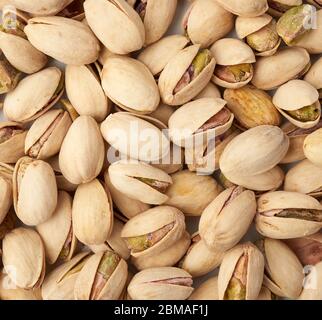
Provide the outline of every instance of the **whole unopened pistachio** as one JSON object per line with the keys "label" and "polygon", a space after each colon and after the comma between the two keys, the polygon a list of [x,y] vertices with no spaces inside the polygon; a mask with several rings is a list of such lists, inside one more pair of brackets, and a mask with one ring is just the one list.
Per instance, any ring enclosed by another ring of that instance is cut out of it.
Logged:
{"label": "whole unopened pistachio", "polygon": [[256,17],[262,15],[268,8],[267,0],[217,0],[217,2],[227,10],[231,12],[236,15],[246,17]]}
{"label": "whole unopened pistachio", "polygon": [[8,92],[13,90],[17,85],[21,75],[15,68],[11,66],[7,59],[1,54],[0,55],[0,94],[4,94]]}
{"label": "whole unopened pistachio", "polygon": [[[302,5],[303,1],[301,0],[268,0],[269,9],[268,12],[272,15],[276,17],[281,17],[285,12],[294,7]],[[311,0],[307,1],[309,2]],[[316,0],[312,0],[314,1]]]}
{"label": "whole unopened pistachio", "polygon": [[216,276],[217,277],[212,277],[207,280],[201,284],[198,288],[196,288],[189,298],[189,300],[219,300],[218,291],[218,277]]}

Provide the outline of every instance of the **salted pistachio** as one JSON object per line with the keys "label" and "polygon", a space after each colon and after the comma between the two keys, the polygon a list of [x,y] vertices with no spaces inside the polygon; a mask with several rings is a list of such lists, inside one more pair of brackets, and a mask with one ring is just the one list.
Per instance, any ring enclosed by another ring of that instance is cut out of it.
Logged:
{"label": "salted pistachio", "polygon": [[259,57],[254,67],[254,75],[252,80],[252,84],[259,89],[266,90],[272,90],[293,79],[299,78],[307,72],[311,65],[310,56],[306,50],[302,48],[293,47],[291,48],[283,48],[273,55],[266,57]]}
{"label": "salted pistachio", "polygon": [[210,80],[216,64],[215,60],[211,53],[208,49],[201,49],[199,44],[195,44],[187,47],[183,49],[173,57],[169,61],[163,70],[160,75],[158,84],[162,100],[166,104],[175,106],[185,104],[193,98],[203,90]]}
{"label": "salted pistachio", "polygon": [[41,289],[42,293],[42,298],[45,300],[74,300],[74,289],[76,280],[89,257],[90,257],[90,251],[80,253],[70,260],[57,267],[46,276]]}
{"label": "salted pistachio", "polygon": [[313,64],[311,68],[305,76],[304,79],[306,81],[316,88],[319,92],[319,97],[322,102],[322,58],[320,58]]}
{"label": "salted pistachio", "polygon": [[136,300],[143,300],[147,299],[152,300],[185,300],[190,296],[193,290],[192,284],[193,284],[192,278],[190,274],[184,270],[173,267],[161,267],[157,268],[152,268],[141,271],[134,276],[128,287],[128,292],[131,299]]}
{"label": "salted pistachio", "polygon": [[276,239],[288,239],[301,237],[313,234],[320,230],[322,226],[322,207],[318,201],[311,196],[295,192],[283,191],[276,191],[262,195],[258,200],[258,212],[255,221],[257,231],[264,236]]}
{"label": "salted pistachio", "polygon": [[36,229],[41,237],[45,247],[46,257],[49,264],[53,264],[58,260],[67,261],[71,259],[77,246],[77,240],[74,234],[72,224],[72,198],[66,191],[59,191],[58,196],[56,209],[50,219],[36,226]]}
{"label": "salted pistachio", "polygon": [[272,101],[272,97],[264,91],[256,88],[250,85],[247,85],[238,89],[226,89],[224,93],[224,98],[227,102],[227,107],[235,116],[238,126],[245,130],[261,125],[270,125],[279,126],[281,122],[281,118],[277,110]]}
{"label": "salted pistachio", "polygon": [[190,236],[187,232],[184,232],[181,238],[175,242],[172,246],[160,252],[156,255],[137,257],[132,256],[131,261],[138,270],[141,270],[156,267],[168,267],[173,266],[184,256],[188,249],[191,241]]}
{"label": "salted pistachio", "polygon": [[9,92],[13,90],[17,85],[21,75],[15,68],[11,66],[7,59],[1,54],[0,55],[0,94],[4,94]]}
{"label": "salted pistachio", "polygon": [[188,170],[182,170],[171,175],[172,181],[172,185],[167,189],[166,194],[169,198],[165,204],[176,207],[188,216],[200,216],[202,212],[211,201],[221,192],[221,188],[215,179],[211,176],[199,175]]}
{"label": "salted pistachio", "polygon": [[254,50],[257,56],[269,56],[274,54],[278,49],[281,43],[281,39],[278,34],[276,30],[276,21],[270,16],[266,14],[258,17],[252,18],[248,18],[238,17],[236,20],[236,30],[237,34],[240,39],[245,39],[246,43]]}
{"label": "salted pistachio", "polygon": [[300,262],[294,253],[286,244],[279,240],[266,238],[259,241],[257,245],[265,257],[265,267],[263,284],[277,296],[295,299],[298,298],[302,290],[302,286],[304,278],[303,268]]}
{"label": "salted pistachio", "polygon": [[110,111],[111,105],[110,101],[107,98],[101,86],[99,75],[96,74],[96,67],[92,65],[77,66],[69,65],[66,68],[65,77],[66,89],[66,93],[71,103],[74,107],[79,115],[85,115],[92,116],[96,121],[100,122],[104,120]]}
{"label": "salted pistachio", "polygon": [[84,8],[83,3],[84,5],[85,0],[73,0],[72,2],[61,10],[57,15],[60,16],[67,18],[71,18],[75,20],[81,21],[85,19],[85,15]]}
{"label": "salted pistachio", "polygon": [[226,147],[220,159],[220,168],[224,175],[232,182],[237,184],[241,180],[245,180],[244,176],[255,176],[264,173],[273,168],[284,158],[289,146],[289,139],[279,127],[268,125],[262,125],[250,129],[235,137]]}
{"label": "salted pistachio", "polygon": [[216,276],[208,279],[204,282],[197,288],[194,291],[191,295],[188,300],[219,300],[218,291],[218,277]]}
{"label": "salted pistachio", "polygon": [[25,140],[27,132],[19,123],[13,122],[0,122],[0,161],[6,163],[16,163],[24,154],[23,150],[24,148]]}
{"label": "salted pistachio", "polygon": [[263,14],[267,11],[268,7],[267,0],[217,0],[217,2],[227,10],[231,12],[236,15],[246,17],[255,17],[259,16]]}
{"label": "salted pistachio", "polygon": [[246,233],[250,226],[256,213],[256,204],[255,193],[240,186],[236,186],[225,190],[212,201],[205,209],[202,213],[199,223],[199,230],[200,236],[210,249],[226,251],[230,249],[238,243]]}
{"label": "salted pistachio", "polygon": [[302,5],[303,1],[301,0],[268,0],[269,10],[268,9],[269,14],[270,14],[276,17],[281,17],[285,12],[294,7]]}
{"label": "salted pistachio", "polygon": [[219,86],[226,88],[239,88],[245,85],[251,81],[253,77],[253,65],[256,61],[254,53],[249,46],[240,40],[232,38],[225,38],[220,40],[219,40],[213,44],[210,50],[217,64],[212,77],[212,81]]}
{"label": "salted pistachio", "polygon": [[201,238],[198,232],[192,235],[191,240],[192,242],[186,254],[182,259],[178,265],[194,277],[199,277],[207,274],[217,268],[221,264],[224,254],[223,250],[210,250],[209,248]]}
{"label": "salted pistachio", "polygon": [[225,254],[219,270],[218,279],[218,294],[220,300],[253,300],[257,298],[261,289],[264,271],[264,258],[261,252],[250,242],[242,244],[236,246],[227,252]]}
{"label": "salted pistachio", "polygon": [[[144,114],[152,113],[158,106],[160,101],[160,97],[157,85],[149,69],[140,61],[124,56],[112,56],[105,63],[102,74],[102,86],[107,96],[118,106],[128,111]],[[119,71],[123,69],[123,73]]]}
{"label": "salted pistachio", "polygon": [[76,20],[56,16],[54,17],[41,17],[28,20],[28,24],[24,30],[31,44],[39,50],[49,56],[65,64],[81,65],[93,63],[97,60],[100,48],[98,41],[88,26]]}
{"label": "salted pistachio", "polygon": [[1,224],[5,219],[11,207],[13,202],[12,183],[12,179],[13,169],[12,167],[0,162],[0,227],[1,229]]}
{"label": "salted pistachio", "polygon": [[148,210],[134,217],[127,222],[124,227],[121,234],[122,238],[126,241],[128,247],[131,251],[131,255],[136,258],[139,257],[151,257],[169,248],[176,243],[183,235],[185,228],[184,216],[181,211],[173,207],[167,206],[159,206]]}
{"label": "salted pistachio", "polygon": [[304,280],[303,289],[299,297],[298,296],[298,300],[321,300],[322,298],[322,281],[321,283],[322,277],[322,263],[319,263],[313,267],[308,269],[308,273],[305,278]]}
{"label": "salted pistachio", "polygon": [[155,77],[158,76],[170,60],[184,48],[188,45],[189,39],[182,35],[171,35],[165,37],[154,43],[142,50],[138,56],[138,60],[144,63]]}
{"label": "salted pistachio", "polygon": [[5,116],[12,121],[21,122],[28,122],[37,118],[53,107],[60,98],[63,93],[64,89],[63,79],[61,70],[55,67],[50,67],[26,77],[20,81],[17,87],[6,95],[3,109]]}
{"label": "salted pistachio", "polygon": [[34,226],[44,222],[52,216],[57,204],[57,187],[54,172],[49,164],[41,160],[37,160],[27,157],[23,157],[16,163],[13,175],[13,190],[14,208],[19,219],[26,225]]}
{"label": "salted pistachio", "polygon": [[321,106],[319,100],[319,93],[314,87],[307,82],[302,80],[292,80],[278,88],[273,98],[273,102],[274,104],[282,115],[295,125],[301,128],[308,129],[314,127],[319,123],[321,116]]}
{"label": "salted pistachio", "polygon": [[59,166],[62,173],[67,180],[74,184],[86,183],[92,180],[99,175],[103,165],[105,148],[103,139],[100,133],[99,128],[95,120],[89,116],[79,116],[72,124],[68,131],[60,149],[59,160]]}
{"label": "salted pistachio", "polygon": [[214,83],[210,82],[209,82],[205,88],[192,100],[195,100],[203,98],[221,98],[221,93],[219,89]]}
{"label": "salted pistachio", "polygon": [[11,280],[20,288],[27,289],[37,288],[42,284],[45,273],[45,250],[41,239],[37,232],[31,229],[21,228],[16,228],[5,236],[2,243],[2,259],[5,272],[6,272]]}
{"label": "salted pistachio", "polygon": [[60,149],[62,143],[65,137],[72,122],[67,112],[60,109],[55,109],[47,112],[41,116],[33,123],[26,136],[25,144],[24,148],[25,150],[25,154],[33,158],[38,159],[46,159],[58,153]]}
{"label": "salted pistachio", "polygon": [[96,244],[96,245],[101,244],[110,236],[113,228],[113,209],[112,200],[109,191],[104,184],[97,179],[95,179],[90,182],[78,186],[74,196],[72,212],[73,230],[78,240],[87,245]]}
{"label": "salted pistachio", "polygon": [[93,255],[86,261],[76,280],[74,290],[74,296],[76,300],[114,300],[118,299],[122,292],[127,278],[127,264],[121,257],[112,251],[106,251],[104,252],[100,252]]}
{"label": "salted pistachio", "polygon": [[[193,44],[201,44],[201,48],[206,48],[212,45],[216,41],[228,34],[233,28],[234,24],[233,15],[228,11],[214,1],[210,0],[200,0],[192,3],[188,9],[182,22],[183,28]],[[216,21],[216,23],[212,22]]]}

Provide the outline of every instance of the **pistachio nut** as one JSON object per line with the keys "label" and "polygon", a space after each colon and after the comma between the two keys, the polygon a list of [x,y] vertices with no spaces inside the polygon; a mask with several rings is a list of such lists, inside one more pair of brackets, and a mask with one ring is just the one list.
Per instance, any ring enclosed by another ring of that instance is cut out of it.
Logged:
{"label": "pistachio nut", "polygon": [[[102,86],[107,96],[118,106],[125,110],[143,114],[152,113],[158,106],[160,101],[160,97],[157,85],[150,71],[142,62],[128,57],[120,56],[113,56],[107,60],[104,66],[102,74]],[[120,70],[124,70],[121,73]]]}
{"label": "pistachio nut", "polygon": [[[303,1],[301,0],[268,0],[269,10],[268,9],[269,14],[270,14],[275,17],[281,17],[285,12],[294,7],[302,5]],[[311,0],[307,1],[309,2]],[[312,0],[314,1],[316,0]]]}
{"label": "pistachio nut", "polygon": [[281,122],[281,118],[277,110],[272,101],[272,97],[264,91],[249,85],[243,87],[238,89],[226,89],[224,93],[224,98],[227,102],[227,108],[236,116],[237,125],[243,129],[249,129],[261,125],[268,125],[279,126]]}
{"label": "pistachio nut", "polygon": [[148,210],[134,217],[127,222],[124,227],[121,234],[122,238],[126,241],[128,247],[131,251],[131,255],[134,257],[151,257],[169,248],[182,238],[185,228],[184,216],[180,210],[169,206],[159,206]]}
{"label": "pistachio nut", "polygon": [[118,299],[122,292],[127,278],[127,264],[121,257],[112,251],[107,251],[105,252],[100,252],[93,255],[86,261],[76,280],[74,290],[74,295],[76,300],[114,300]]}
{"label": "pistachio nut", "polygon": [[63,93],[64,89],[62,73],[57,67],[50,67],[28,76],[20,81],[17,87],[6,95],[4,102],[3,110],[6,117],[12,121],[21,122],[28,122],[37,118],[53,107],[60,98]]}
{"label": "pistachio nut", "polygon": [[105,149],[103,140],[96,122],[91,116],[79,116],[72,124],[67,133],[60,150],[59,159],[59,166],[64,177],[69,181],[74,184],[86,183],[94,179],[100,172],[102,168],[104,159],[104,151]]}
{"label": "pistachio nut", "polygon": [[303,289],[299,297],[298,296],[298,300],[321,300],[322,298],[321,281],[322,277],[322,263],[319,263],[311,269],[308,274],[304,280],[304,284]]}
{"label": "pistachio nut", "polygon": [[322,100],[322,75],[321,77],[322,71],[322,58],[321,58],[316,61],[306,75],[305,74],[304,80],[306,81],[316,88],[319,92],[320,100]]}
{"label": "pistachio nut", "polygon": [[191,240],[190,239],[190,235],[186,232],[184,232],[181,238],[174,244],[168,248],[160,252],[156,255],[137,257],[132,256],[131,261],[138,270],[141,270],[156,267],[168,267],[173,266],[184,256],[188,249],[190,245]]}
{"label": "pistachio nut", "polygon": [[[2,170],[6,169],[7,168],[2,166],[5,165],[0,163],[0,224],[3,222],[7,215],[11,207],[13,202],[12,185],[12,179],[11,179],[3,174],[2,175]],[[10,167],[10,175],[12,175],[12,172]]]}
{"label": "pistachio nut", "polygon": [[158,268],[152,268],[141,271],[134,276],[128,287],[128,292],[131,299],[136,300],[185,300],[190,296],[193,290],[192,284],[193,284],[192,278],[190,274],[184,270],[173,267],[160,267]]}
{"label": "pistachio nut", "polygon": [[76,110],[73,106],[69,101],[69,100],[62,98],[61,100],[60,98],[60,103],[63,107],[68,113],[72,121],[75,121],[79,116],[79,115]]}
{"label": "pistachio nut", "polygon": [[0,163],[0,177],[1,177],[7,181],[12,182],[12,178],[14,170],[14,167],[11,165],[1,162]]}
{"label": "pistachio nut", "polygon": [[42,288],[42,296],[44,300],[74,300],[74,289],[76,280],[89,257],[90,251],[80,253],[70,260],[57,267],[46,276],[43,283]]}
{"label": "pistachio nut", "polygon": [[55,263],[58,260],[66,261],[71,259],[77,246],[77,240],[74,234],[72,224],[72,198],[66,191],[59,191],[58,195],[57,206],[51,218],[35,227],[41,237],[45,247],[47,261],[51,264]]}
{"label": "pistachio nut", "polygon": [[142,50],[137,59],[145,64],[149,69],[154,76],[158,76],[165,67],[170,60],[184,48],[188,45],[189,39],[182,35],[170,35],[172,36],[167,36],[154,43]]}
{"label": "pistachio nut", "polygon": [[293,47],[291,48],[283,48],[273,55],[266,57],[259,57],[254,67],[254,75],[252,80],[252,84],[259,89],[266,90],[271,90],[276,88],[292,79],[300,78],[304,74],[307,72],[311,65],[310,60],[310,56],[305,49]]}
{"label": "pistachio nut", "polygon": [[311,133],[305,138],[303,147],[304,153],[307,159],[308,159],[314,164],[317,166],[322,167],[322,160],[321,145],[322,141],[321,140],[322,132],[322,128],[319,129]]}
{"label": "pistachio nut", "polygon": [[276,191],[262,195],[258,200],[258,212],[255,221],[257,231],[264,236],[276,239],[288,239],[301,237],[313,234],[320,230],[322,226],[322,207],[320,203],[311,196],[295,192],[283,191]]}
{"label": "pistachio nut", "polygon": [[96,244],[102,244],[111,234],[113,226],[113,209],[112,200],[109,191],[103,183],[96,179],[89,182],[78,186],[74,196],[72,212],[73,230],[78,240],[87,245]]}
{"label": "pistachio nut", "polygon": [[33,230],[24,228],[16,228],[5,236],[3,240],[2,247],[3,252],[2,255],[2,259],[5,272],[6,272],[11,280],[19,287],[25,289],[30,289],[39,287],[43,281],[45,273],[45,250],[41,239],[37,232]]}
{"label": "pistachio nut", "polygon": [[259,248],[265,256],[265,268],[263,284],[277,296],[296,299],[301,294],[304,277],[303,268],[300,262],[296,256],[288,246],[280,240],[266,238],[258,242]]}
{"label": "pistachio nut", "polygon": [[171,175],[173,184],[167,189],[166,194],[169,198],[165,204],[176,207],[188,216],[200,216],[202,212],[213,199],[221,192],[221,188],[215,179],[211,176],[199,175],[188,170],[182,170]]}
{"label": "pistachio nut", "polygon": [[[234,23],[233,15],[228,11],[214,1],[210,0],[199,0],[201,1],[196,1],[191,4],[186,13],[182,23],[187,35],[193,44],[200,44],[202,48],[206,48],[212,45],[216,41],[228,34],[233,29]],[[216,20],[216,24],[212,23]]]}
{"label": "pistachio nut", "polygon": [[13,90],[17,85],[21,75],[14,67],[12,67],[5,57],[1,54],[0,55],[0,94],[4,94]]}
{"label": "pistachio nut", "polygon": [[250,226],[256,213],[256,201],[254,191],[246,190],[240,186],[236,186],[225,190],[212,201],[205,209],[202,213],[199,223],[199,230],[200,236],[210,249],[226,251],[230,249],[238,243],[246,233]]}
{"label": "pistachio nut", "polygon": [[7,163],[16,163],[24,154],[23,150],[24,150],[25,139],[28,132],[18,123],[14,122],[0,122],[0,161]]}
{"label": "pistachio nut", "polygon": [[162,100],[166,104],[175,106],[185,104],[201,92],[209,82],[210,80],[216,64],[215,60],[211,53],[208,49],[201,49],[199,44],[189,46],[183,49],[173,57],[170,60],[163,70],[160,75],[158,84]]}
{"label": "pistachio nut", "polygon": [[277,300],[277,296],[270,291],[267,287],[263,286],[262,286],[261,290],[256,300],[265,300],[263,301]]}
{"label": "pistachio nut", "polygon": [[80,65],[93,63],[97,60],[100,48],[97,40],[92,32],[87,25],[75,20],[62,17],[53,16],[51,17],[41,17],[28,20],[28,24],[24,30],[31,44],[36,48],[47,55],[65,64]]}
{"label": "pistachio nut", "polygon": [[218,277],[216,276],[208,279],[204,282],[197,288],[194,291],[191,295],[188,300],[219,300],[218,291]]}
{"label": "pistachio nut", "polygon": [[213,44],[210,50],[217,64],[212,77],[212,81],[219,86],[227,88],[239,88],[245,85],[251,81],[253,77],[253,66],[252,64],[256,62],[255,54],[249,46],[240,40],[232,38],[226,38],[219,40]]}
{"label": "pistachio nut", "polygon": [[173,107],[166,105],[161,102],[157,109],[152,113],[151,112],[150,117],[154,118],[160,121],[167,127],[168,125],[169,120],[171,116],[174,112],[175,111]]}
{"label": "pistachio nut", "polygon": [[263,14],[267,11],[268,7],[267,0],[217,0],[217,2],[227,10],[231,12],[236,15],[246,17],[255,17],[259,16]]}
{"label": "pistachio nut", "polygon": [[264,258],[261,252],[253,244],[248,242],[234,247],[225,254],[219,270],[218,279],[218,294],[220,300],[253,300],[257,298],[260,292],[263,280],[264,268]]}
{"label": "pistachio nut", "polygon": [[71,18],[78,21],[83,21],[85,18],[84,6],[82,5],[84,4],[85,0],[74,0],[56,15],[68,18]]}
{"label": "pistachio nut", "polygon": [[219,89],[214,83],[210,82],[207,85],[194,99],[195,100],[203,98],[221,98],[221,93]]}
{"label": "pistachio nut", "polygon": [[24,150],[25,148],[25,154],[33,158],[38,159],[45,159],[57,154],[72,122],[67,112],[60,109],[55,109],[47,112],[38,118],[32,125],[26,136]]}
{"label": "pistachio nut", "polygon": [[193,234],[191,239],[192,243],[188,250],[186,254],[180,262],[179,266],[185,270],[194,277],[199,277],[207,274],[217,268],[221,264],[224,254],[224,252],[220,250],[210,250],[198,233]]}
{"label": "pistachio nut", "polygon": [[57,187],[54,172],[49,164],[41,160],[34,160],[28,157],[23,157],[16,163],[13,175],[13,190],[14,208],[19,219],[26,225],[34,226],[46,221],[52,216],[57,204]]}

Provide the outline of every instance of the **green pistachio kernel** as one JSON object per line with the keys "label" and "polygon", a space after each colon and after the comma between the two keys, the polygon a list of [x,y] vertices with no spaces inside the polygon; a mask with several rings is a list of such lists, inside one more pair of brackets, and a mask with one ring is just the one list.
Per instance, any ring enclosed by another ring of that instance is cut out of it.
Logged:
{"label": "green pistachio kernel", "polygon": [[320,114],[319,109],[314,103],[314,105],[306,106],[297,110],[291,111],[287,111],[288,114],[295,119],[303,122],[314,121],[318,118]]}

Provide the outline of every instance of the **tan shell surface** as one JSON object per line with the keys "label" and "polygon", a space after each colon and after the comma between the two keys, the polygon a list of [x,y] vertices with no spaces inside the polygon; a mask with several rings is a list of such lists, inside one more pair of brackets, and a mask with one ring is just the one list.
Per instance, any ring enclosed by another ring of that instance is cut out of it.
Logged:
{"label": "tan shell surface", "polygon": [[198,288],[196,288],[189,298],[189,300],[219,300],[218,291],[218,277],[216,276],[217,277],[212,277],[207,280],[201,284]]}
{"label": "tan shell surface", "polygon": [[322,57],[316,61],[312,66],[308,73],[305,75],[304,80],[311,84],[312,85],[317,89],[321,89],[322,87]]}
{"label": "tan shell surface", "polygon": [[231,12],[236,15],[247,17],[254,17],[262,15],[268,8],[267,0],[217,0],[217,2],[221,5],[227,10]]}
{"label": "tan shell surface", "polygon": [[322,143],[321,136],[322,138],[322,129],[319,129],[310,134],[305,138],[303,148],[305,156],[313,163],[318,166],[322,168],[322,155],[321,151]]}
{"label": "tan shell surface", "polygon": [[268,14],[264,14],[264,15],[256,17],[251,18],[243,17],[237,17],[235,24],[236,31],[239,38],[242,39],[255,32],[258,31],[267,25],[272,21],[272,17]]}

